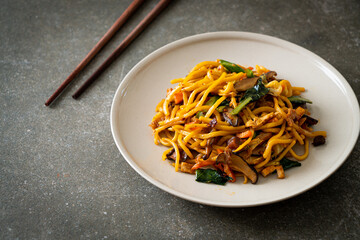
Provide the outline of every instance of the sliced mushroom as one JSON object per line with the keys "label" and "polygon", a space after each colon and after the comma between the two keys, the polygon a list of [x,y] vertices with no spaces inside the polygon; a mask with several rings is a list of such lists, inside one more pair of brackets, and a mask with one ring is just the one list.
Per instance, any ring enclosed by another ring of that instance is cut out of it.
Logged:
{"label": "sliced mushroom", "polygon": [[311,117],[307,115],[303,115],[305,118],[306,116],[306,119],[304,123],[308,124],[309,126],[316,125],[318,122],[318,120]]}
{"label": "sliced mushroom", "polygon": [[217,123],[217,119],[216,118],[212,119],[209,123],[209,125],[212,129],[213,128],[215,127]]}
{"label": "sliced mushroom", "polygon": [[[167,159],[174,161],[176,161],[176,152],[173,148],[166,156],[167,156]],[[189,158],[187,154],[181,149],[180,152],[180,162],[185,161]]]}
{"label": "sliced mushroom", "polygon": [[274,80],[276,80],[277,73],[274,71],[270,71],[265,74],[266,76],[267,81],[270,82]]}
{"label": "sliced mushroom", "polygon": [[322,145],[325,144],[326,141],[324,136],[316,136],[313,140],[313,145],[316,146]]}
{"label": "sliced mushroom", "polygon": [[247,164],[242,158],[234,154],[232,154],[231,157],[232,166],[234,169],[235,170],[241,172],[247,177],[251,180],[252,184],[254,184],[257,182],[258,178],[258,174],[256,170],[252,167]]}
{"label": "sliced mushroom", "polygon": [[235,137],[230,138],[227,142],[227,147],[233,150],[237,149],[237,148],[245,141],[241,139],[235,136]]}
{"label": "sliced mushroom", "polygon": [[254,87],[257,82],[259,78],[260,77],[254,77],[252,78],[246,78],[236,82],[234,85],[234,89],[238,91],[238,92],[242,91],[246,91],[246,90],[251,88]]}
{"label": "sliced mushroom", "polygon": [[[209,158],[213,149],[212,145],[217,143],[220,138],[218,137],[214,137],[216,138],[210,138],[206,141],[205,154],[204,156],[203,154],[203,159],[205,160]],[[214,129],[210,129],[212,130],[210,132],[216,131]]]}
{"label": "sliced mushroom", "polygon": [[221,153],[217,156],[216,161],[217,165],[219,163],[226,163],[227,161],[227,159],[225,158],[227,158],[225,153],[223,153],[225,152]]}
{"label": "sliced mushroom", "polygon": [[228,110],[223,112],[223,116],[226,122],[227,122],[232,126],[238,126],[239,121],[239,117],[235,115],[232,115],[231,113],[233,109],[232,108],[228,108],[226,109]]}
{"label": "sliced mushroom", "polygon": [[205,160],[209,158],[212,151],[212,145],[214,141],[214,139],[212,138],[210,139],[208,139],[206,143],[205,151],[206,151],[204,156],[203,157],[204,161]]}

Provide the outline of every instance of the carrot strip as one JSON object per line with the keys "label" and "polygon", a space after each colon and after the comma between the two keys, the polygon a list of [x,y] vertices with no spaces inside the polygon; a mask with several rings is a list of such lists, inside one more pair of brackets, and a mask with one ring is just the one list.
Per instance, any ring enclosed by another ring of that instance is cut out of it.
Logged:
{"label": "carrot strip", "polygon": [[222,164],[224,165],[224,171],[226,174],[227,175],[233,179],[228,181],[230,182],[235,182],[236,180],[236,178],[234,174],[227,163]]}
{"label": "carrot strip", "polygon": [[204,160],[206,161],[202,161],[195,164],[191,169],[191,170],[195,170],[199,168],[215,164],[217,162],[213,160]]}
{"label": "carrot strip", "polygon": [[251,130],[249,130],[236,134],[237,137],[242,138],[248,138],[252,136],[252,134]]}
{"label": "carrot strip", "polygon": [[216,150],[219,155],[221,153],[224,152],[224,150],[217,148]]}
{"label": "carrot strip", "polygon": [[174,94],[174,98],[175,104],[178,104],[182,102],[183,100],[183,94],[180,90],[180,92],[178,92]]}

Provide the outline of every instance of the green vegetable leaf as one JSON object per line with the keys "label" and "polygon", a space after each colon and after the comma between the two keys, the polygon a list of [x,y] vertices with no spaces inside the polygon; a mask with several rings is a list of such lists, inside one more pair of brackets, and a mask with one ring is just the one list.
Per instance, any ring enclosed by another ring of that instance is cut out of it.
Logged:
{"label": "green vegetable leaf", "polygon": [[259,79],[256,85],[253,87],[247,90],[246,91],[244,95],[240,101],[239,105],[230,113],[233,115],[235,115],[239,113],[248,103],[253,102],[258,100],[262,97],[266,95],[269,91],[269,89],[265,87],[265,86],[262,82],[262,78],[259,78]]}
{"label": "green vegetable leaf", "polygon": [[221,102],[219,106],[229,106],[230,102],[230,100],[226,99],[225,100]]}
{"label": "green vegetable leaf", "polygon": [[196,181],[201,182],[208,183],[212,183],[220,185],[225,185],[225,184],[227,181],[232,179],[232,178],[225,176],[222,175],[221,172],[211,169],[197,169],[196,172]]}
{"label": "green vegetable leaf", "polygon": [[205,104],[205,105],[209,106],[213,106],[211,105],[215,104],[215,102],[221,97],[219,96],[215,95],[217,96],[212,96]]}
{"label": "green vegetable leaf", "polygon": [[289,101],[294,104],[301,104],[308,103],[312,104],[312,101],[308,99],[298,96],[290,96],[292,97],[288,97]]}
{"label": "green vegetable leaf", "polygon": [[245,72],[248,78],[250,78],[254,77],[253,71],[249,69],[245,69]]}
{"label": "green vegetable leaf", "polygon": [[252,101],[252,98],[250,97],[248,97],[243,100],[241,100],[241,101],[237,107],[230,113],[233,115],[237,115],[246,105]]}
{"label": "green vegetable leaf", "polygon": [[281,164],[284,170],[291,169],[289,168],[301,166],[301,162],[300,164],[299,162],[290,160],[285,157],[280,160],[280,164]]}
{"label": "green vegetable leaf", "polygon": [[226,99],[225,100],[221,102],[219,106],[218,106],[216,110],[219,112],[223,112],[224,108],[228,106],[229,106],[230,102],[230,100]]}
{"label": "green vegetable leaf", "polygon": [[[217,107],[217,111],[222,112],[226,106],[229,106],[230,101],[226,99],[225,100],[221,102],[219,106]],[[214,105],[216,101],[221,97],[217,95],[216,96],[212,96],[205,104],[205,105],[210,106]]]}
{"label": "green vegetable leaf", "polygon": [[246,73],[247,77],[254,77],[252,70],[248,69],[244,69],[239,66],[238,65],[224,60],[220,60],[220,64],[224,66],[228,71],[237,73],[241,72]]}
{"label": "green vegetable leaf", "polygon": [[197,114],[195,116],[196,118],[200,118],[202,115],[204,118],[205,115],[203,111],[201,111],[197,112]]}
{"label": "green vegetable leaf", "polygon": [[219,112],[223,112],[226,107],[226,105],[222,105],[224,106],[219,106],[216,110]]}

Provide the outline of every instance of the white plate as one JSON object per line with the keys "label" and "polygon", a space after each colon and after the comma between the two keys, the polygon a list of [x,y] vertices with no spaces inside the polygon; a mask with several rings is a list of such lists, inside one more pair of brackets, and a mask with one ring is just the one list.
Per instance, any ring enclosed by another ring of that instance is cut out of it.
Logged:
{"label": "white plate", "polygon": [[[228,207],[241,207],[261,205],[283,200],[301,193],[317,185],[333,173],[346,159],[355,145],[359,132],[359,105],[352,89],[342,75],[333,67],[323,59],[307,50],[289,42],[265,35],[242,32],[216,32],[197,35],[176,41],[157,50],[138,63],[126,76],[118,88],[113,101],[111,111],[111,127],[113,136],[117,146],[124,157],[133,168],[143,177],[156,186],[178,197],[199,203],[210,205]],[[304,160],[301,167],[286,171],[286,178],[282,180],[276,179],[276,175],[265,178],[261,177],[256,185],[242,183],[241,179],[235,183],[228,183],[224,186],[195,182],[195,176],[183,173],[176,173],[168,161],[161,161],[162,152],[168,148],[154,145],[151,127],[148,126],[155,112],[155,106],[166,94],[166,89],[175,86],[170,84],[171,79],[183,77],[200,61],[222,59],[248,66],[262,65],[278,73],[278,77],[287,79],[295,86],[304,86],[307,90],[304,96],[312,100],[311,111],[314,117],[321,120],[315,129],[328,131],[327,144],[316,148],[311,147],[308,159]]]}

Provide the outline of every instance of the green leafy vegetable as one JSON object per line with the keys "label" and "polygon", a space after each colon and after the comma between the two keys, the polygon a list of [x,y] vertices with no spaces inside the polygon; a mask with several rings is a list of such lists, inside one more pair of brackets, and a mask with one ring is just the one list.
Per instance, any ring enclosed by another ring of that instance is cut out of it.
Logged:
{"label": "green leafy vegetable", "polygon": [[299,162],[290,160],[285,157],[284,158],[280,160],[280,164],[281,164],[284,170],[291,169],[289,168],[301,166],[301,162],[300,164]]}
{"label": "green leafy vegetable", "polygon": [[218,112],[223,112],[226,106],[227,105],[222,105],[224,106],[219,106],[217,109]]}
{"label": "green leafy vegetable", "polygon": [[220,103],[219,107],[222,106],[229,106],[230,100],[226,99]]}
{"label": "green leafy vegetable", "polygon": [[290,96],[292,97],[288,97],[289,101],[294,104],[301,104],[308,103],[312,104],[312,101],[308,99],[298,96]]}
{"label": "green leafy vegetable", "polygon": [[256,85],[253,87],[247,90],[246,91],[244,95],[241,99],[239,105],[230,113],[234,115],[235,115],[239,113],[248,103],[259,100],[262,97],[266,95],[269,91],[269,89],[265,87],[265,86],[262,82],[262,78],[259,78],[259,79]]}
{"label": "green leafy vegetable", "polygon": [[238,65],[224,60],[220,60],[220,64],[224,66],[228,71],[233,72],[239,73],[240,72],[246,73],[247,77],[254,77],[253,72],[249,69],[244,69],[239,66]]}
{"label": "green leafy vegetable", "polygon": [[203,111],[201,111],[197,112],[197,114],[195,116],[196,118],[200,118],[202,115],[204,118],[205,115]]}
{"label": "green leafy vegetable", "polygon": [[221,97],[219,96],[212,96],[205,104],[205,105],[209,106],[213,106],[211,105],[215,104],[215,102]]}
{"label": "green leafy vegetable", "polygon": [[228,106],[229,106],[230,102],[228,99],[225,99],[225,100],[220,103],[220,105],[215,109],[219,112],[223,112],[224,108]]}
{"label": "green leafy vegetable", "polygon": [[232,179],[232,178],[225,176],[222,175],[221,172],[211,169],[197,169],[196,172],[196,181],[201,182],[208,183],[212,183],[220,185],[225,185],[225,184],[227,181]]}
{"label": "green leafy vegetable", "polygon": [[[229,106],[230,101],[226,99],[225,100],[221,102],[217,109],[217,111],[222,112],[225,107],[228,106]],[[214,105],[216,101],[221,97],[219,96],[215,95],[217,96],[213,96],[204,104],[210,106]]]}

